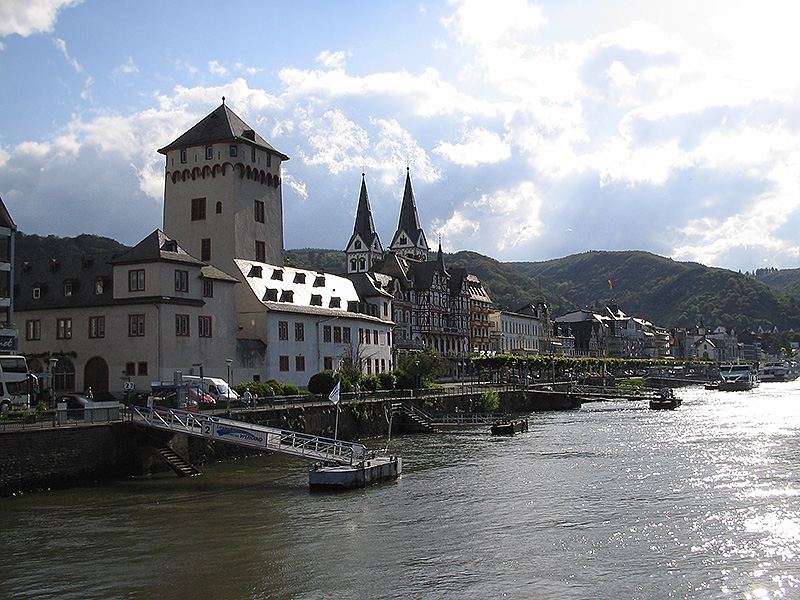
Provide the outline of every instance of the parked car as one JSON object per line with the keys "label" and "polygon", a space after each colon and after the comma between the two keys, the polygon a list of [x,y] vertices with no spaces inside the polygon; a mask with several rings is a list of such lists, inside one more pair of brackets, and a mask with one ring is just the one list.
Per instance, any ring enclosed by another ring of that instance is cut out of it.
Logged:
{"label": "parked car", "polygon": [[94,401],[85,396],[77,394],[68,394],[59,396],[56,401],[56,404],[65,403],[67,406],[67,417],[83,421],[86,408],[92,408],[96,405]]}

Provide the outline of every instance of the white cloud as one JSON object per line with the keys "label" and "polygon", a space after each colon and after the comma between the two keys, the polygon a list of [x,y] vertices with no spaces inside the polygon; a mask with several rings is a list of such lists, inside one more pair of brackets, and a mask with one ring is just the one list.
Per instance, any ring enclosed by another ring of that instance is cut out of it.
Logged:
{"label": "white cloud", "polygon": [[69,54],[66,48],[66,44],[63,39],[55,38],[54,37],[53,41],[56,46],[62,53],[67,61],[72,67],[76,72],[82,72],[83,70],[82,66],[73,58]]}
{"label": "white cloud", "polygon": [[325,50],[316,57],[316,62],[318,62],[327,68],[343,68],[346,64],[346,57],[351,55],[341,51],[333,52]]}
{"label": "white cloud", "polygon": [[464,142],[459,144],[441,141],[433,151],[443,156],[452,162],[462,166],[476,166],[483,163],[496,163],[508,159],[511,155],[511,149],[501,138],[498,134],[482,128],[474,128],[464,136]]}
{"label": "white cloud", "polygon": [[3,0],[0,4],[0,36],[7,36],[13,34],[18,34],[25,37],[35,33],[52,31],[58,14],[63,9],[78,4],[83,0]]}
{"label": "white cloud", "polygon": [[135,63],[130,55],[126,62],[115,69],[115,73],[124,74],[129,74],[138,73],[139,69]]}
{"label": "white cloud", "polygon": [[210,72],[215,75],[224,76],[228,74],[228,70],[217,61],[209,61],[208,66]]}

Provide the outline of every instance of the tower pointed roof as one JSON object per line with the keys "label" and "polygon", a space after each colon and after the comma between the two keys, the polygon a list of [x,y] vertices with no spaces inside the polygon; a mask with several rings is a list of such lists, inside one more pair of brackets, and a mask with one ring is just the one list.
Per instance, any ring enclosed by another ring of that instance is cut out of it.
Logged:
{"label": "tower pointed roof", "polygon": [[429,248],[423,231],[420,224],[413,191],[410,178],[410,171],[407,167],[407,174],[397,231],[394,236],[391,247],[393,249],[400,249],[399,239],[403,233],[409,238],[411,247],[416,248],[421,253],[428,254]]}
{"label": "tower pointed roof", "polygon": [[243,142],[260,147],[278,156],[283,160],[289,160],[288,156],[278,151],[258,134],[226,105],[223,97],[223,103],[216,109],[171,143],[157,151],[164,154],[173,149],[204,145],[222,142]]}
{"label": "tower pointed roof", "polygon": [[348,244],[349,248],[356,236],[360,236],[363,242],[370,248],[377,251],[382,252],[380,241],[374,225],[365,179],[365,174],[362,172],[362,181],[353,233]]}

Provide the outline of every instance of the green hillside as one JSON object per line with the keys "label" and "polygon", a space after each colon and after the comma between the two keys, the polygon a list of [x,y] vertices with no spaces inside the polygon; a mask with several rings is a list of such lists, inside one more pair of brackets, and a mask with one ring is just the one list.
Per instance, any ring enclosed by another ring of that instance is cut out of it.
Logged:
{"label": "green hillside", "polygon": [[15,240],[16,259],[25,261],[63,256],[70,256],[86,254],[95,254],[108,252],[125,251],[130,248],[110,238],[100,236],[85,234],[70,238],[64,238],[51,235],[44,237],[37,235],[29,235],[18,231]]}
{"label": "green hillside", "polygon": [[786,269],[780,270],[772,268],[773,269],[760,269],[756,271],[754,275],[756,279],[785,294],[796,298],[800,298],[800,269]]}
{"label": "green hillside", "polygon": [[739,329],[776,326],[780,329],[800,329],[800,309],[794,299],[747,275],[723,269],[707,267],[696,263],[683,263],[642,251],[621,252],[589,252],[543,262],[509,263],[528,276],[537,278],[543,285],[562,295],[576,307],[589,306],[598,309],[612,297],[626,313],[644,318],[665,327],[689,327],[698,323],[701,318],[707,326],[731,326]]}

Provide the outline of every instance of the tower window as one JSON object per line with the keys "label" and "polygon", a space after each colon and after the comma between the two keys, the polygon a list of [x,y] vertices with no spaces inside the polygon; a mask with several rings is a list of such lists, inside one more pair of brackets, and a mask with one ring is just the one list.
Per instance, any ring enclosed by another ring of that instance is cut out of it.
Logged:
{"label": "tower window", "polygon": [[205,149],[205,156],[207,160],[211,160],[213,157],[213,147],[211,146],[206,146]]}
{"label": "tower window", "polygon": [[180,152],[180,162],[184,165],[187,161],[187,150],[183,148]]}
{"label": "tower window", "polygon": [[229,153],[230,157],[237,157],[238,153],[238,147],[235,145],[230,145],[229,148]]}
{"label": "tower window", "polygon": [[[255,253],[256,255],[255,260],[258,262],[266,262],[266,246],[264,241],[255,241]],[[275,277],[275,273],[273,273],[273,280]]]}
{"label": "tower window", "polygon": [[215,211],[216,209],[216,214],[222,214],[223,210],[222,202],[220,201],[219,200],[216,204],[216,206]]}
{"label": "tower window", "polygon": [[211,258],[211,238],[205,238],[201,240],[201,260],[205,262],[210,262]]}
{"label": "tower window", "polygon": [[206,217],[206,198],[196,198],[191,200],[191,221],[204,220]]}
{"label": "tower window", "polygon": [[354,248],[358,250],[362,248],[362,244],[360,240],[356,240],[354,244]]}
{"label": "tower window", "polygon": [[259,200],[254,200],[254,218],[256,222],[265,223],[265,206],[263,201]]}

